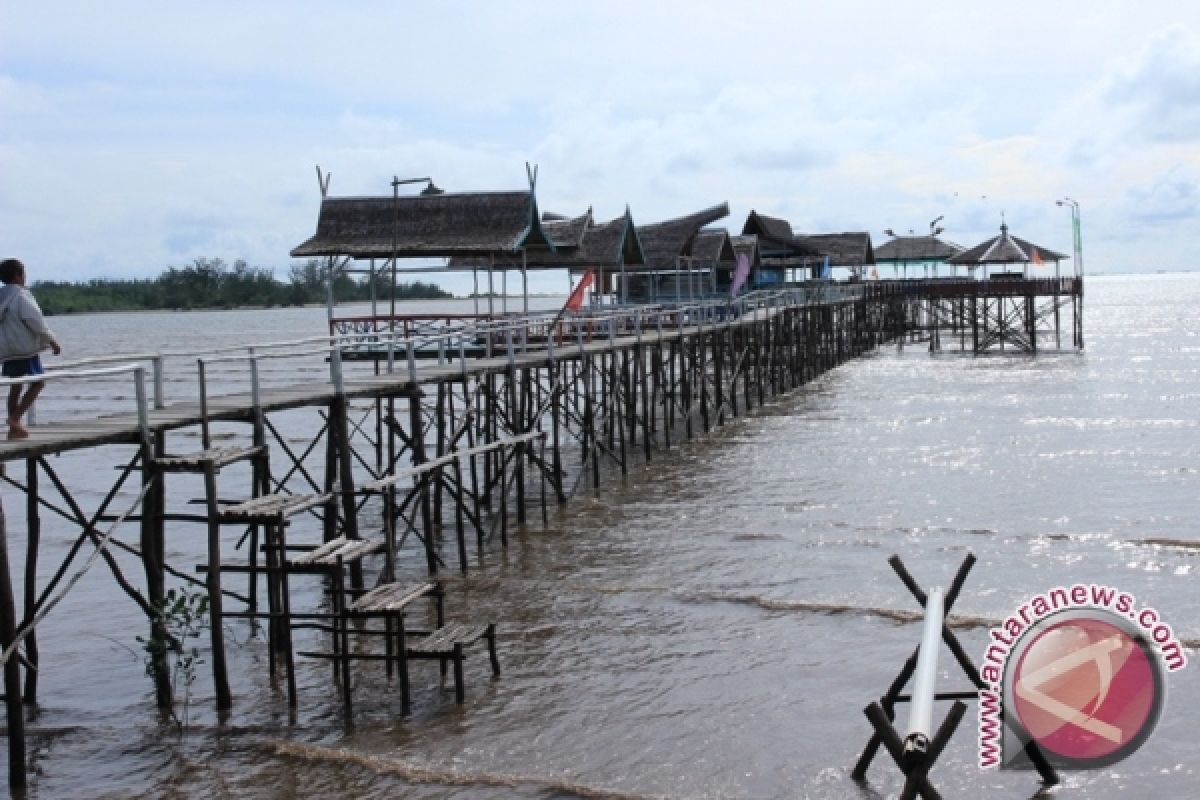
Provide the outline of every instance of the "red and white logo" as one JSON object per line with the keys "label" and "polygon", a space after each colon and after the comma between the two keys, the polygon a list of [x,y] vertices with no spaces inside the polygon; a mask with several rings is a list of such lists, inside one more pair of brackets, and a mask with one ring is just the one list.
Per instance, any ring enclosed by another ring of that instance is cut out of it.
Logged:
{"label": "red and white logo", "polygon": [[1109,765],[1131,754],[1146,741],[1155,727],[1163,705],[1165,689],[1162,665],[1149,641],[1125,619],[1109,611],[1095,608],[1057,613],[1039,621],[1022,636],[1008,659],[1004,687],[1006,725],[1023,743],[1033,741],[1054,764],[1070,768],[1092,768]]}

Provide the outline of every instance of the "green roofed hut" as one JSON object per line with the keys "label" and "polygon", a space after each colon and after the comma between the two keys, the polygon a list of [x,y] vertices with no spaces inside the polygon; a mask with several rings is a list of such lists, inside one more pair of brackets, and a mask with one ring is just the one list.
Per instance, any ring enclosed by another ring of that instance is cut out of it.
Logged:
{"label": "green roofed hut", "polygon": [[[875,260],[877,264],[890,264],[894,269],[895,278],[909,278],[908,271],[910,266],[923,271],[923,277],[937,277],[939,266],[947,264],[951,258],[964,251],[963,247],[955,243],[942,239],[935,235],[921,235],[897,236],[888,232],[893,238],[881,245],[875,252]],[[950,269],[953,277],[955,265],[951,264]]]}

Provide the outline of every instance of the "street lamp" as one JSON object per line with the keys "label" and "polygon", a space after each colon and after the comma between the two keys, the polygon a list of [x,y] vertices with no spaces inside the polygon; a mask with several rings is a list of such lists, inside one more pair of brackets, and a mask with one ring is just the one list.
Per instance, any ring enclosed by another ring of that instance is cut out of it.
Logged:
{"label": "street lamp", "polygon": [[1073,254],[1076,262],[1075,267],[1076,276],[1081,278],[1083,274],[1083,264],[1080,207],[1078,202],[1068,197],[1062,199],[1055,202],[1059,207],[1068,206],[1071,212],[1073,237]]}
{"label": "street lamp", "polygon": [[[441,190],[436,187],[430,177],[408,178],[404,179],[394,176],[391,183],[393,190],[393,217],[391,265],[391,288],[389,308],[391,319],[389,331],[394,334],[396,313],[396,286],[398,267],[398,255],[397,251],[398,243],[399,211],[399,187],[403,185],[421,183],[427,183],[426,187],[420,194],[426,196],[433,194],[440,194]],[[372,272],[371,278],[373,282],[375,276]]]}
{"label": "street lamp", "polygon": [[[940,215],[929,223],[930,235],[931,242],[929,243],[931,255],[933,254],[934,246],[933,239],[945,229],[937,226],[937,223],[944,219],[944,215]],[[934,277],[937,277],[937,261],[934,259],[933,264]]]}
{"label": "street lamp", "polygon": [[899,277],[901,267],[903,267],[903,278],[907,279],[907,261],[903,256],[903,249],[899,243],[900,236],[896,234],[892,228],[886,228],[884,233],[896,240],[896,258],[894,263],[895,275]]}

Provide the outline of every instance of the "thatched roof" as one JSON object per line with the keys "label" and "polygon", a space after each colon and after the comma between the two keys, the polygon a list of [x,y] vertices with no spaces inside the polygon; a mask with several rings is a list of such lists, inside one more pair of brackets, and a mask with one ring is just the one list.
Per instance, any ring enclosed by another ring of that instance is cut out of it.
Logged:
{"label": "thatched roof", "polygon": [[1067,258],[1066,255],[1047,249],[1023,239],[1009,235],[1007,223],[1001,223],[1001,234],[949,258],[947,263],[973,265],[990,264],[1025,263],[1033,262],[1036,254],[1039,259],[1045,261],[1057,261]]}
{"label": "thatched roof", "polygon": [[637,232],[646,256],[646,264],[652,268],[675,268],[679,257],[685,254],[693,239],[702,227],[728,215],[730,211],[726,202],[722,204],[681,217],[638,227]]}
{"label": "thatched roof", "polygon": [[360,258],[388,258],[394,253],[401,257],[428,257],[519,252],[523,249],[552,247],[539,217],[536,198],[531,190],[501,192],[451,193],[398,197],[325,197],[322,202],[315,235],[291,251],[293,257],[333,255]]}
{"label": "thatched roof", "polygon": [[579,247],[582,243],[586,229],[594,224],[591,207],[583,215],[573,218],[547,212],[542,215],[542,227],[548,237],[556,248],[562,248]]}
{"label": "thatched roof", "polygon": [[724,229],[702,229],[696,234],[685,254],[693,259],[693,263],[698,263],[709,266],[721,263],[732,264],[737,260],[728,231]]}
{"label": "thatched roof", "polygon": [[[530,269],[556,269],[567,268],[576,271],[593,268],[615,270],[623,266],[640,266],[647,262],[630,213],[628,208],[624,215],[605,223],[594,224],[590,210],[582,217],[571,219],[556,219],[543,223],[557,249],[553,252],[543,249],[525,251],[524,266]],[[485,269],[492,265],[502,268],[511,268],[522,265],[521,253],[491,256],[461,256],[450,259],[448,267],[468,269],[477,268]],[[580,229],[579,246],[567,246],[564,241],[575,236],[574,230],[580,219],[586,219],[587,225]]]}
{"label": "thatched roof", "polygon": [[935,236],[901,236],[893,238],[875,250],[875,262],[943,262],[962,252],[965,249],[956,243],[945,241]]}
{"label": "thatched roof", "polygon": [[646,253],[637,229],[627,208],[624,215],[609,222],[590,227],[585,234],[583,242],[577,257],[586,266],[644,266],[647,262]]}
{"label": "thatched roof", "polygon": [[861,232],[846,232],[844,233],[799,235],[794,237],[794,242],[813,251],[821,258],[828,256],[831,266],[844,266],[855,267],[867,264],[874,264],[876,260],[869,233]]}
{"label": "thatched roof", "polygon": [[804,257],[818,256],[817,251],[794,234],[790,223],[783,219],[768,216],[751,210],[743,227],[742,234],[756,236],[761,257],[775,266],[789,266],[801,264]]}
{"label": "thatched roof", "polygon": [[756,235],[760,241],[760,247],[769,247],[774,244],[789,246],[793,240],[794,236],[790,223],[783,219],[768,216],[752,210],[747,218],[742,231],[742,235]]}

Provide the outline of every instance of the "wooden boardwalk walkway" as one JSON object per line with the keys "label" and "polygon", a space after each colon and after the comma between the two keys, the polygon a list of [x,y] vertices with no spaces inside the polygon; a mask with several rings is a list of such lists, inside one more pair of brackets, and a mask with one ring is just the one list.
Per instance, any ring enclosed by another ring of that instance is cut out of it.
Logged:
{"label": "wooden boardwalk walkway", "polygon": [[[348,400],[406,396],[420,390],[421,386],[460,378],[464,372],[474,375],[505,371],[511,367],[523,368],[629,348],[641,344],[656,344],[675,340],[713,329],[712,325],[700,326],[690,325],[661,332],[649,330],[637,335],[622,335],[584,343],[565,342],[551,352],[545,349],[482,357],[468,357],[465,365],[460,361],[437,364],[420,363],[415,372],[416,382],[412,380],[401,353],[396,356],[393,372],[374,375],[346,377],[343,393]],[[138,415],[135,411],[29,426],[30,438],[21,440],[0,440],[0,463],[111,444],[138,444],[141,434]],[[260,407],[266,413],[304,407],[326,406],[337,397],[333,383],[320,387],[309,384],[264,388],[260,390]],[[162,409],[148,409],[148,428],[151,433],[160,433],[200,425],[204,420],[200,402],[175,402]],[[249,421],[255,409],[252,393],[247,391],[208,398],[208,421]],[[760,317],[731,320],[721,325],[737,326],[760,322],[778,310],[764,310]]]}

